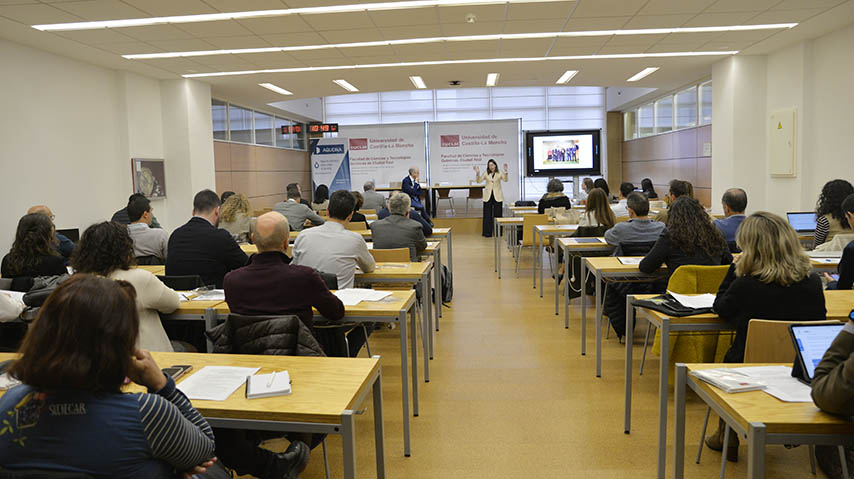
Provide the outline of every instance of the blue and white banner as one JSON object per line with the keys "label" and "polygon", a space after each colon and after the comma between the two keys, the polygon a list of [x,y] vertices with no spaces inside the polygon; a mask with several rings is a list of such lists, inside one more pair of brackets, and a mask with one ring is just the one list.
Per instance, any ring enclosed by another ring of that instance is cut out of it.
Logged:
{"label": "blue and white banner", "polygon": [[311,151],[311,171],[313,190],[322,184],[328,186],[330,193],[339,190],[351,190],[351,184],[349,154],[348,139],[339,137],[337,138],[325,138],[311,139],[310,143]]}

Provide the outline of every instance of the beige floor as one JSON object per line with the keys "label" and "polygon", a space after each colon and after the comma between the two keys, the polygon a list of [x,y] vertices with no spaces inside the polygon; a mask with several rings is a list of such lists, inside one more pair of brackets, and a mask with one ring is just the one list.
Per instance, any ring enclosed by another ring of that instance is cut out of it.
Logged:
{"label": "beige floor", "polygon": [[[658,358],[652,357],[643,376],[637,377],[640,347],[637,351],[632,435],[623,434],[624,348],[613,335],[604,345],[603,378],[594,378],[594,357],[580,355],[579,308],[573,307],[568,331],[553,313],[552,288],[548,282],[543,300],[532,289],[530,252],[525,256],[518,280],[513,273],[509,253],[504,249],[505,278],[499,281],[493,271],[492,241],[475,235],[457,235],[455,242],[455,291],[452,307],[446,310],[436,337],[435,360],[431,362],[431,383],[420,383],[421,416],[412,419],[412,457],[403,457],[400,397],[399,346],[397,331],[375,334],[371,339],[374,354],[382,354],[384,390],[387,478],[654,478],[656,469],[657,393]],[[686,478],[718,478],[720,454],[706,450],[700,466],[692,462],[705,408],[694,398],[688,410]],[[790,450],[773,445],[767,452],[768,478],[816,477],[810,474],[806,446]],[[357,421],[358,477],[375,477],[372,412],[370,407]],[[342,478],[339,437],[329,437],[332,477]],[[324,478],[320,447],[313,454],[304,478]],[[741,448],[742,461],[727,467],[728,478],[746,478],[746,446]],[[594,347],[593,329],[588,330],[588,351]],[[668,462],[673,464],[669,441]]]}

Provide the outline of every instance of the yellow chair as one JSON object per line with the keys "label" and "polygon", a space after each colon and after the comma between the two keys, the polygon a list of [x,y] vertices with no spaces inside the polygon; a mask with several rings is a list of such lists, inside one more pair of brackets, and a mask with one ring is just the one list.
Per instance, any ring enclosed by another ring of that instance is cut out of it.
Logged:
{"label": "yellow chair", "polygon": [[[730,331],[724,332],[683,332],[670,334],[670,357],[668,367],[672,368],[676,362],[689,363],[703,363],[722,362],[724,355],[731,345],[734,333]],[[678,267],[669,280],[667,290],[681,294],[689,294],[716,293],[728,271],[730,265],[714,266],[685,265]],[[660,344],[661,338],[657,331],[652,349],[654,354],[660,354]],[[650,322],[647,330],[640,370],[642,372],[645,360],[646,348],[651,326]]]}
{"label": "yellow chair", "polygon": [[519,265],[521,257],[522,249],[527,246],[531,247],[532,253],[532,267],[535,255],[534,248],[533,227],[539,225],[547,225],[549,220],[548,215],[544,214],[527,214],[523,216],[522,234],[523,239],[517,242],[516,249],[517,249],[516,258],[516,272],[518,277]]}
{"label": "yellow chair", "polygon": [[349,222],[346,229],[352,231],[361,231],[368,230],[368,226],[366,222],[361,221],[359,222]]}
{"label": "yellow chair", "polygon": [[393,249],[373,249],[369,250],[376,262],[389,262],[410,263],[410,250],[407,248],[395,248]]}
{"label": "yellow chair", "polygon": [[370,215],[368,214],[374,215],[378,214],[376,209],[359,209],[358,212],[364,215]]}

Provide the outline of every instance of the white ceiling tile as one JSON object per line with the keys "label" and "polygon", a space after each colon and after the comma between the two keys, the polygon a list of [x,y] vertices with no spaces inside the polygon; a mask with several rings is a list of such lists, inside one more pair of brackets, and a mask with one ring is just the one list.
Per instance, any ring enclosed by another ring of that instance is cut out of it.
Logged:
{"label": "white ceiling tile", "polygon": [[315,32],[302,32],[300,33],[295,33],[273,34],[262,35],[261,38],[265,40],[271,44],[271,46],[289,46],[310,45],[326,43],[325,39]]}
{"label": "white ceiling tile", "polygon": [[443,7],[438,7],[440,23],[466,23],[466,16],[473,13],[476,17],[476,22],[490,22],[501,21],[505,19],[506,9],[506,5],[501,4],[497,5],[473,6]]}
{"label": "white ceiling tile", "polygon": [[393,56],[365,56],[363,57],[349,57],[342,63],[349,64],[359,64],[363,65],[372,64],[376,64],[397,63],[401,60]]}
{"label": "white ceiling tile", "polygon": [[369,12],[369,16],[378,27],[386,27],[416,25],[430,25],[438,23],[438,13],[436,8],[430,9],[385,10]]}
{"label": "white ceiling tile", "polygon": [[[235,71],[244,70],[263,69],[268,67],[258,63],[247,60],[238,55],[221,55],[223,56],[199,57],[194,60],[211,70],[217,71],[221,70],[226,71],[230,70]],[[270,68],[280,68],[286,65],[271,65]]]}
{"label": "white ceiling tile", "polygon": [[144,12],[118,0],[87,0],[81,1],[66,2],[55,4],[56,7],[90,21],[134,18],[147,17],[148,15]]}
{"label": "white ceiling tile", "polygon": [[646,50],[646,52],[653,53],[675,52],[686,51],[693,51],[699,49],[705,42],[685,41],[687,42],[673,43],[657,43]]}
{"label": "white ceiling tile", "polygon": [[729,12],[752,11],[763,11],[772,7],[779,3],[781,0],[753,0],[749,1],[741,0],[719,0],[704,11],[708,13],[717,12]]}
{"label": "white ceiling tile", "polygon": [[561,30],[567,21],[563,18],[558,19],[546,20],[531,20],[511,21],[505,22],[504,33],[519,33],[542,32],[557,32]]}
{"label": "white ceiling tile", "polygon": [[667,28],[680,27],[686,22],[690,20],[694,15],[686,14],[680,14],[678,15],[639,15],[634,17],[623,26],[624,29],[637,29],[660,28]]}
{"label": "white ceiling tile", "polygon": [[579,0],[578,5],[572,15],[572,19],[594,17],[625,16],[634,16],[648,0]]}
{"label": "white ceiling tile", "polygon": [[321,50],[297,51],[287,53],[294,58],[301,61],[307,61],[312,58],[327,59],[333,59],[339,61],[343,60],[346,57],[337,49],[325,49]]}
{"label": "white ceiling tile", "polygon": [[[269,53],[259,53],[249,54],[233,55],[253,64],[262,65],[264,69],[274,68],[280,68],[287,66],[295,61],[289,54],[282,52],[273,52]],[[205,58],[200,57],[199,61],[205,61]]]}
{"label": "white ceiling tile", "polygon": [[403,61],[427,61],[440,60],[445,58],[447,53],[444,44],[435,44],[401,45],[393,46],[398,58]]}
{"label": "white ceiling tile", "polygon": [[151,25],[153,26],[121,28],[121,33],[141,41],[166,40],[188,39],[193,38],[192,35],[171,25]]}
{"label": "white ceiling tile", "polygon": [[79,17],[63,10],[49,5],[41,4],[27,4],[23,5],[16,5],[0,6],[0,16],[28,25],[39,24],[74,22],[84,20]]}
{"label": "white ceiling tile", "polygon": [[684,24],[685,27],[723,26],[728,25],[739,25],[750,18],[756,15],[754,12],[734,12],[732,13],[703,13],[696,16]]}
{"label": "white ceiling tile", "polygon": [[98,30],[63,31],[54,32],[56,34],[67,39],[90,45],[99,44],[128,42],[134,39],[122,34],[119,30],[98,29]]}
{"label": "white ceiling tile", "polygon": [[212,13],[216,13],[216,10],[200,0],[182,0],[178,1],[172,0],[122,0],[125,2],[153,16],[191,15],[195,14]]}
{"label": "white ceiling tile", "polygon": [[298,32],[309,32],[313,31],[312,27],[299,16],[295,15],[287,15],[289,16],[268,17],[238,20],[237,22],[257,35],[280,34],[284,34]]}
{"label": "white ceiling tile", "polygon": [[443,36],[457,36],[476,35],[499,34],[505,31],[505,26],[504,22],[478,22],[473,24],[460,23],[452,24],[445,24],[441,25],[441,29]]}
{"label": "white ceiling tile", "polygon": [[494,56],[498,53],[499,44],[499,40],[492,40],[488,41],[455,42],[446,42],[445,44],[446,48],[449,53],[463,53],[469,51],[492,52],[491,55]]}
{"label": "white ceiling tile", "polygon": [[714,0],[651,0],[637,13],[640,15],[662,15],[685,14],[698,14],[716,1]]}
{"label": "white ceiling tile", "polygon": [[697,33],[676,33],[668,34],[665,38],[661,40],[661,43],[676,44],[694,44],[692,43],[702,44],[720,37],[723,33],[719,32],[699,32]]}
{"label": "white ceiling tile", "polygon": [[573,10],[577,2],[573,1],[564,1],[562,2],[526,3],[522,4],[509,4],[509,9],[507,15],[507,20],[526,20],[563,18],[567,18]]}
{"label": "white ceiling tile", "polygon": [[166,58],[168,59],[146,60],[133,60],[136,61],[140,61],[154,67],[180,74],[193,73],[206,71],[210,71],[207,67],[193,60],[185,58]]}
{"label": "white ceiling tile", "polygon": [[451,60],[478,59],[494,58],[498,57],[498,50],[468,50],[450,51],[450,48],[448,54],[448,59]]}
{"label": "white ceiling tile", "polygon": [[259,10],[264,10],[281,9],[286,8],[285,4],[278,0],[205,0],[205,3],[222,12],[252,11]]}
{"label": "white ceiling tile", "polygon": [[757,30],[755,31],[748,31],[726,32],[716,39],[717,42],[755,42],[763,40],[779,32],[779,30]]}
{"label": "white ceiling tile", "polygon": [[557,56],[593,55],[601,46],[583,45],[569,45],[559,46],[555,45],[549,52],[548,56],[552,57]]}
{"label": "white ceiling tile", "polygon": [[121,43],[114,43],[98,45],[100,49],[121,55],[130,54],[153,53],[163,52],[163,49],[162,49],[143,42],[125,42]]}
{"label": "white ceiling tile", "polygon": [[321,36],[327,40],[324,43],[351,43],[360,42],[379,41],[384,39],[380,31],[377,28],[372,27],[355,30],[333,30],[320,32]]}
{"label": "white ceiling tile", "polygon": [[252,35],[244,35],[246,36],[222,37],[207,37],[203,39],[220,49],[256,48],[273,46],[271,44],[260,37]]}
{"label": "white ceiling tile", "polygon": [[0,5],[13,5],[34,4],[43,3],[36,0],[0,0]]}
{"label": "white ceiling tile", "polygon": [[643,48],[648,48],[657,43],[665,39],[666,34],[656,34],[653,35],[614,36],[610,37],[606,45],[609,46],[637,46]]}
{"label": "white ceiling tile", "polygon": [[317,15],[306,15],[302,16],[303,20],[313,27],[317,31],[325,31],[343,29],[354,29],[375,27],[367,13],[363,12],[355,12],[353,13],[341,13]]}
{"label": "white ceiling tile", "polygon": [[598,36],[596,37],[568,37],[558,38],[555,43],[555,48],[572,47],[599,47],[606,44],[612,36]]}
{"label": "white ceiling tile", "polygon": [[627,54],[642,53],[646,52],[647,48],[643,46],[637,45],[630,45],[610,46],[606,45],[597,51],[596,53],[601,55],[610,54]]}
{"label": "white ceiling tile", "polygon": [[786,10],[808,8],[820,8],[827,9],[846,2],[844,0],[784,0],[774,6],[774,10]]}
{"label": "white ceiling tile", "polygon": [[709,42],[695,49],[697,51],[737,51],[746,48],[754,42],[724,42],[716,41],[714,42]]}
{"label": "white ceiling tile", "polygon": [[223,37],[249,35],[253,33],[235,21],[229,20],[224,21],[203,22],[193,23],[181,23],[174,26],[188,32],[194,36],[202,38],[207,37]]}
{"label": "white ceiling tile", "polygon": [[607,30],[620,29],[632,18],[629,16],[600,17],[584,18],[577,18],[574,14],[562,31],[584,31]]}
{"label": "white ceiling tile", "polygon": [[[306,65],[311,67],[328,66],[333,66],[346,65],[353,64],[350,60],[345,57],[337,58],[310,57],[301,59]],[[342,69],[342,72],[336,72],[338,76],[343,75],[347,75],[347,71]]]}
{"label": "white ceiling tile", "polygon": [[766,11],[755,16],[743,23],[747,24],[766,24],[783,23],[802,22],[812,17],[821,13],[826,10],[820,9],[777,10],[777,9]]}
{"label": "white ceiling tile", "polygon": [[342,54],[348,57],[354,58],[359,57],[379,57],[386,56],[389,58],[394,58],[396,54],[395,50],[390,46],[378,46],[374,47],[344,48],[338,49]]}
{"label": "white ceiling tile", "polygon": [[306,7],[317,6],[318,3],[322,3],[324,5],[342,5],[347,4],[362,3],[358,1],[348,0],[324,0],[321,2],[316,1],[318,0],[282,0],[282,3],[286,5],[287,8],[299,8]]}
{"label": "white ceiling tile", "polygon": [[167,51],[186,51],[209,50],[216,48],[212,45],[199,39],[185,39],[181,40],[153,40],[148,42]]}
{"label": "white ceiling tile", "polygon": [[509,52],[522,53],[527,51],[530,55],[513,55],[516,56],[544,56],[548,50],[555,42],[555,38],[545,38],[541,39],[500,40],[500,50],[503,57],[505,52]]}
{"label": "white ceiling tile", "polygon": [[443,35],[439,25],[416,25],[414,26],[380,28],[385,39],[401,39],[427,37],[437,37]]}

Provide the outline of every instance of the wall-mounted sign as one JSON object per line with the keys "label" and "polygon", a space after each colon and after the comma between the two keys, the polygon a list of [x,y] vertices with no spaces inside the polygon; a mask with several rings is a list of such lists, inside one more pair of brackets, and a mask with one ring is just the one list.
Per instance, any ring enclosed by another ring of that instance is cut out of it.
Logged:
{"label": "wall-mounted sign", "polygon": [[298,134],[302,133],[302,125],[295,125],[291,126],[285,125],[281,127],[281,131],[283,135],[292,134]]}
{"label": "wall-mounted sign", "polygon": [[310,133],[338,133],[338,123],[311,123],[308,125]]}

